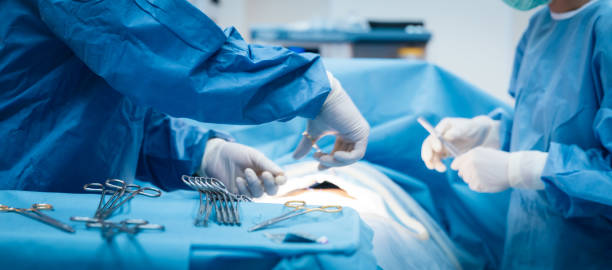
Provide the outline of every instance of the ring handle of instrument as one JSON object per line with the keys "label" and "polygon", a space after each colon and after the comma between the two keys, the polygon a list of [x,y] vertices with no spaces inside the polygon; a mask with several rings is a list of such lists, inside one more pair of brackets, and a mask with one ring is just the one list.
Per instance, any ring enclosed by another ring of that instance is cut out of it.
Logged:
{"label": "ring handle of instrument", "polygon": [[287,207],[298,208],[304,207],[306,203],[304,202],[306,201],[296,200],[291,200],[286,202],[283,204]]}

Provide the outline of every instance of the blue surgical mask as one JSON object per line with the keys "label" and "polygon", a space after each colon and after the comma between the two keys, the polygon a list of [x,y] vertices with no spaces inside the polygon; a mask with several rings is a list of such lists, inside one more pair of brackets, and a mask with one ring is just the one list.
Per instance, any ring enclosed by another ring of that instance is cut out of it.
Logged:
{"label": "blue surgical mask", "polygon": [[532,9],[540,5],[546,4],[550,2],[550,0],[503,0],[505,3],[512,7],[516,9],[525,11],[528,10]]}

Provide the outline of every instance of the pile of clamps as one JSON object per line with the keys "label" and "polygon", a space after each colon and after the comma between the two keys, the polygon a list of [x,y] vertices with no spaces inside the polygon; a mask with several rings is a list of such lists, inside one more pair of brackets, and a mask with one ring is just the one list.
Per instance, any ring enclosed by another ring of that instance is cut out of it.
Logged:
{"label": "pile of clamps", "polygon": [[251,201],[248,197],[241,195],[236,195],[228,191],[224,184],[220,181],[214,178],[192,176],[182,175],[182,181],[188,186],[199,192],[200,203],[198,213],[195,222],[195,226],[208,226],[208,220],[214,207],[216,214],[216,220],[219,225],[241,225],[239,210],[239,203],[242,201]]}
{"label": "pile of clamps", "polygon": [[97,192],[101,194],[99,203],[93,217],[83,217],[75,216],[70,219],[74,221],[86,222],[86,228],[97,228],[101,229],[102,236],[109,241],[117,234],[122,232],[134,235],[143,230],[164,230],[164,225],[151,224],[147,221],[142,219],[127,219],[117,222],[108,221],[107,219],[118,209],[132,199],[137,195],[142,195],[148,197],[160,197],[162,192],[158,189],[149,187],[142,187],[132,184],[127,184],[125,181],[117,179],[108,179],[104,184],[100,183],[89,183],[84,186],[84,191]]}

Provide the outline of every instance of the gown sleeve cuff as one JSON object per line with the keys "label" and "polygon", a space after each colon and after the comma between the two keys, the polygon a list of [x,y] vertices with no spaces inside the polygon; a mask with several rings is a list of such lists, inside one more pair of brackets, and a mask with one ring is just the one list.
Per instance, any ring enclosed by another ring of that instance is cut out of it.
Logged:
{"label": "gown sleeve cuff", "polygon": [[512,128],[513,121],[512,118],[512,114],[508,112],[501,108],[497,108],[488,114],[493,120],[497,120],[500,122],[499,129],[499,143],[501,151],[510,151],[510,144]]}
{"label": "gown sleeve cuff", "polygon": [[547,160],[547,153],[538,151],[520,151],[511,153],[508,163],[508,175],[510,186],[521,189],[537,190],[544,189],[544,184],[541,179],[541,176]]}
{"label": "gown sleeve cuff", "polygon": [[553,207],[565,217],[584,217],[600,215],[606,215],[612,218],[612,200],[609,195],[609,190],[612,190],[612,182],[609,157],[603,156],[602,152],[595,149],[585,150],[575,145],[568,145],[556,143],[550,143],[548,158],[542,174],[542,179],[546,185],[546,196]]}

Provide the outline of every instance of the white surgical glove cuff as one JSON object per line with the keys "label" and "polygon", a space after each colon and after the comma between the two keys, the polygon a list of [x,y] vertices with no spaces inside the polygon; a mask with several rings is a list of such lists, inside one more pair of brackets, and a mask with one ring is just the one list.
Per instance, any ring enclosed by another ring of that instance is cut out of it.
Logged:
{"label": "white surgical glove cuff", "polygon": [[211,164],[214,160],[218,158],[217,155],[220,151],[219,148],[223,142],[226,142],[222,139],[218,138],[213,138],[208,140],[206,144],[205,151],[202,157],[201,164],[198,171],[196,173],[197,175],[206,177],[210,177],[206,172],[206,168],[207,168],[206,164]]}
{"label": "white surgical glove cuff", "polygon": [[541,176],[547,160],[548,153],[539,151],[520,151],[511,153],[509,158],[507,170],[510,186],[521,189],[528,189],[535,190],[544,189],[544,184],[541,179]]}
{"label": "white surgical glove cuff", "polygon": [[489,193],[500,192],[509,188],[510,186],[507,172],[510,153],[486,147],[479,146],[458,157],[452,162],[451,167],[458,171],[458,175],[469,185],[470,189],[476,191]]}

